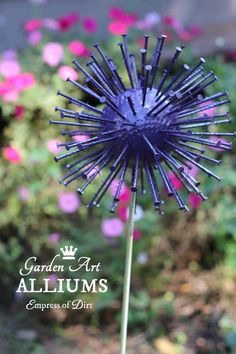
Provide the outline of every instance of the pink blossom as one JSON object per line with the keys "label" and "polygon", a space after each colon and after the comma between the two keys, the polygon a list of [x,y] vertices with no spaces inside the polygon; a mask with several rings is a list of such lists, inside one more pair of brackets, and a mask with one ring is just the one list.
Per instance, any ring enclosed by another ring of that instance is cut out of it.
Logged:
{"label": "pink blossom", "polygon": [[118,208],[117,213],[120,219],[125,222],[126,220],[127,222],[127,206],[125,205],[119,205]]}
{"label": "pink blossom", "polygon": [[8,49],[2,52],[2,58],[6,60],[11,60],[15,59],[16,61],[17,57],[17,51],[14,49]]}
{"label": "pink blossom", "polygon": [[183,41],[187,42],[191,41],[192,37],[191,33],[187,31],[180,31],[178,34],[180,39]]}
{"label": "pink blossom", "polygon": [[18,91],[24,91],[29,89],[35,85],[36,81],[35,76],[31,73],[22,73],[8,80],[11,85],[13,85],[14,89]]}
{"label": "pink blossom", "polygon": [[75,41],[70,42],[68,46],[68,49],[70,53],[76,56],[83,57],[88,57],[90,53],[90,50],[87,48],[85,44],[78,40],[73,40]]}
{"label": "pink blossom", "polygon": [[48,240],[51,245],[55,245],[59,242],[60,238],[60,234],[58,233],[53,233],[48,236]]}
{"label": "pink blossom", "polygon": [[[111,195],[114,196],[116,192],[117,187],[119,183],[119,179],[118,178],[114,178],[108,189]],[[122,194],[124,191],[125,193],[126,188],[127,188],[123,182],[121,189]]]}
{"label": "pink blossom", "polygon": [[27,40],[30,45],[32,46],[36,46],[41,42],[42,38],[43,37],[41,32],[39,31],[31,31],[28,36]]}
{"label": "pink blossom", "polygon": [[15,110],[14,114],[16,119],[19,120],[23,118],[25,113],[25,107],[21,105],[16,105],[15,108]]}
{"label": "pink blossom", "polygon": [[141,231],[139,230],[134,230],[133,235],[133,239],[136,240],[140,239],[142,235]]}
{"label": "pink blossom", "polygon": [[203,34],[203,29],[199,27],[195,26],[192,26],[188,28],[189,33],[194,37],[196,37]]}
{"label": "pink blossom", "polygon": [[77,22],[78,24],[79,19],[79,15],[76,13],[70,13],[70,14],[63,16],[59,18],[58,17],[59,30],[63,32],[70,30],[72,26],[74,26]]}
{"label": "pink blossom", "polygon": [[202,202],[202,198],[200,196],[193,193],[190,193],[188,197],[188,201],[189,203],[193,209],[198,209]]}
{"label": "pink blossom", "polygon": [[77,142],[84,142],[89,139],[89,136],[87,135],[75,135],[74,137],[73,135],[73,140]]}
{"label": "pink blossom", "polygon": [[49,281],[51,284],[52,285],[56,284],[58,277],[57,275],[53,273],[54,274],[50,274],[48,278],[49,278]]}
{"label": "pink blossom", "polygon": [[19,96],[19,91],[18,91],[13,88],[14,89],[12,89],[4,94],[3,97],[3,101],[8,102],[16,102],[18,100]]}
{"label": "pink blossom", "polygon": [[113,218],[109,219],[105,219],[102,221],[101,228],[103,235],[107,237],[119,237],[123,232],[125,227],[123,222],[120,219],[116,218]]}
{"label": "pink blossom", "polygon": [[40,29],[42,27],[43,21],[41,19],[37,18],[34,18],[26,22],[24,26],[24,30],[28,32],[32,31],[36,31]]}
{"label": "pink blossom", "polygon": [[10,78],[11,78],[19,74],[21,70],[21,68],[19,62],[15,59],[6,59],[1,62],[0,63],[0,74],[4,76],[3,77],[7,79]]}
{"label": "pink blossom", "polygon": [[127,34],[129,26],[127,24],[120,22],[110,22],[108,26],[108,29],[110,33],[114,35],[118,35]]}
{"label": "pink blossom", "polygon": [[[222,143],[227,143],[228,145],[228,141],[222,137],[219,138],[215,137],[210,137],[209,140],[213,141],[211,142],[219,143],[219,142]],[[209,146],[209,148],[215,151],[223,151],[224,149],[220,147],[220,144],[219,145],[218,147],[215,147]]]}
{"label": "pink blossom", "polygon": [[[211,107],[213,108],[209,108],[202,111],[198,112],[199,117],[200,116],[204,114],[211,116],[215,114],[217,109],[217,107]],[[201,108],[205,106],[208,106],[214,103],[214,101],[208,101],[207,103],[203,103],[199,105]]]}
{"label": "pink blossom", "polygon": [[45,45],[43,49],[42,58],[43,62],[52,67],[55,67],[62,61],[64,54],[63,46],[59,43],[54,42],[50,42]]}
{"label": "pink blossom", "polygon": [[193,177],[195,178],[195,176],[196,178],[199,172],[199,168],[195,165],[190,163],[189,164],[191,168],[190,171],[186,166],[185,171],[187,172]]}
{"label": "pink blossom", "polygon": [[78,73],[71,67],[67,65],[63,65],[59,68],[58,72],[59,76],[64,80],[67,80],[68,77],[72,79],[73,80],[77,80],[79,77]]}
{"label": "pink blossom", "polygon": [[135,14],[131,14],[126,12],[122,9],[119,7],[114,7],[110,9],[109,13],[110,19],[111,17],[113,21],[119,23],[123,23],[127,25],[127,26],[131,26],[137,21],[137,17]]}
{"label": "pink blossom", "polygon": [[63,192],[59,194],[58,201],[58,208],[66,213],[74,213],[80,206],[80,201],[76,193],[72,192]]}
{"label": "pink blossom", "polygon": [[182,183],[178,177],[177,179],[177,177],[173,172],[169,172],[168,175],[169,178],[173,185],[173,186],[176,190],[180,190],[183,186]]}
{"label": "pink blossom", "polygon": [[175,31],[179,33],[179,32],[183,32],[184,30],[183,26],[180,21],[176,18],[171,16],[165,16],[162,20],[162,21],[165,25],[170,27],[175,30]]}
{"label": "pink blossom", "polygon": [[27,201],[30,197],[30,193],[28,189],[26,187],[22,186],[20,188],[19,186],[18,192],[21,200],[23,201]]}
{"label": "pink blossom", "polygon": [[3,156],[9,161],[15,164],[18,164],[22,159],[20,152],[15,148],[11,146],[10,146],[3,148]]}
{"label": "pink blossom", "polygon": [[43,20],[43,26],[48,29],[52,31],[58,31],[59,29],[59,25],[58,21],[52,18],[47,18]]}
{"label": "pink blossom", "polygon": [[152,13],[147,13],[144,18],[145,19],[140,20],[135,23],[135,27],[141,30],[150,30],[160,22],[160,16],[159,14],[155,12],[150,12]]}
{"label": "pink blossom", "polygon": [[87,18],[84,18],[82,23],[84,30],[88,33],[95,33],[97,31],[98,27],[98,25],[95,19],[90,17],[85,17]]}
{"label": "pink blossom", "polygon": [[57,139],[52,139],[47,142],[47,147],[49,151],[53,154],[54,154],[58,153],[60,149],[58,148],[57,144],[58,144],[61,142]]}

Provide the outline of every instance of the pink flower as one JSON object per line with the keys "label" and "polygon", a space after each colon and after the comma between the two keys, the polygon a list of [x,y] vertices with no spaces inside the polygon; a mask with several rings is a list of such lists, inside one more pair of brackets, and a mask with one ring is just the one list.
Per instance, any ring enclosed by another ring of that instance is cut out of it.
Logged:
{"label": "pink flower", "polygon": [[126,205],[119,205],[118,207],[117,214],[121,220],[125,222],[126,220],[127,222],[127,209]]}
{"label": "pink flower", "polygon": [[190,171],[186,166],[185,171],[187,172],[193,177],[195,178],[198,174],[199,173],[199,169],[196,165],[189,163],[189,164],[191,167]]}
{"label": "pink flower", "polygon": [[77,80],[79,76],[77,72],[71,67],[67,65],[63,65],[59,68],[58,73],[59,75],[63,80],[67,80],[68,77],[72,79],[73,80]]}
{"label": "pink flower", "polygon": [[191,33],[187,31],[180,31],[178,34],[180,39],[183,41],[187,42],[191,41],[192,37]]}
{"label": "pink flower", "polygon": [[54,274],[50,274],[48,278],[49,278],[49,283],[50,281],[51,285],[55,285],[57,281],[58,277],[57,275],[53,273]]}
{"label": "pink flower", "polygon": [[84,142],[89,139],[89,136],[87,135],[75,135],[74,137],[73,135],[73,140],[77,142]]}
{"label": "pink flower", "polygon": [[108,26],[108,29],[110,33],[114,35],[118,35],[127,34],[129,26],[127,24],[120,22],[110,22]]}
{"label": "pink flower", "polygon": [[202,200],[200,196],[193,193],[190,193],[188,197],[188,201],[192,208],[195,209],[199,208],[200,204],[201,206]]}
{"label": "pink flower", "polygon": [[14,49],[8,49],[2,52],[2,58],[6,60],[11,60],[15,59],[16,61],[17,57],[17,51]]}
{"label": "pink flower", "polygon": [[142,235],[141,231],[137,230],[134,230],[133,235],[133,239],[136,240],[140,239]]}
{"label": "pink flower", "polygon": [[59,30],[63,32],[67,31],[79,21],[79,15],[76,13],[70,13],[70,14],[63,16],[59,18],[58,17]]}
{"label": "pink flower", "polygon": [[10,79],[9,82],[12,86],[13,84],[14,89],[18,91],[24,91],[29,89],[35,85],[36,81],[35,76],[31,73],[22,73]]}
{"label": "pink flower", "polygon": [[64,54],[63,46],[59,43],[53,42],[49,42],[51,43],[46,44],[43,49],[42,60],[48,65],[52,67],[55,67],[62,61]]}
{"label": "pink flower", "polygon": [[43,22],[41,19],[37,18],[34,18],[26,22],[24,26],[24,30],[28,32],[35,31],[39,30],[42,26]]}
{"label": "pink flower", "polygon": [[101,228],[103,235],[107,237],[118,237],[123,233],[124,229],[124,224],[120,219],[116,218],[113,218],[109,219],[105,219],[102,221]]}
{"label": "pink flower", "polygon": [[88,33],[94,33],[96,32],[98,28],[98,24],[97,24],[96,20],[90,17],[86,17],[88,18],[84,18],[82,23],[84,30]]}
{"label": "pink flower", "polygon": [[[216,143],[220,142],[223,143],[227,143],[228,145],[228,141],[222,137],[219,138],[215,137],[210,137],[209,140],[211,140],[211,141]],[[223,151],[224,149],[220,147],[220,145],[219,143],[219,147],[213,147],[209,146],[209,148],[215,151]]]}
{"label": "pink flower", "polygon": [[188,30],[190,34],[194,37],[196,37],[203,34],[203,29],[199,27],[194,26],[190,26]]}
{"label": "pink flower", "polygon": [[41,42],[42,38],[42,33],[39,31],[31,31],[28,36],[27,40],[30,45],[32,46],[36,46]]}
{"label": "pink flower", "polygon": [[[215,114],[217,109],[217,107],[211,107],[213,108],[206,109],[202,111],[198,112],[199,117],[200,116],[204,114],[211,116]],[[208,101],[207,103],[203,103],[199,105],[201,107],[208,106],[214,103],[214,101]]]}
{"label": "pink flower", "polygon": [[73,40],[75,41],[70,42],[68,46],[68,49],[70,53],[76,56],[83,57],[88,57],[90,53],[90,51],[85,45],[85,44],[78,40]]}
{"label": "pink flower", "polygon": [[110,19],[111,17],[114,22],[124,23],[128,26],[132,26],[137,20],[137,16],[134,14],[130,14],[126,12],[122,9],[118,7],[114,7],[110,9],[109,13]]}
{"label": "pink flower", "polygon": [[22,158],[20,153],[16,148],[9,146],[4,148],[3,149],[3,156],[9,161],[15,164],[21,162]]}
{"label": "pink flower", "polygon": [[58,144],[61,142],[57,139],[52,139],[47,142],[47,147],[49,151],[53,154],[54,154],[58,153],[60,149],[58,148],[57,144]]}
{"label": "pink flower", "polygon": [[[114,196],[115,193],[119,182],[119,179],[118,178],[114,178],[108,189],[111,195]],[[123,182],[121,189],[121,192],[124,192],[126,189],[127,188]]]}
{"label": "pink flower", "polygon": [[25,113],[25,107],[21,105],[16,105],[15,108],[15,110],[14,114],[16,119],[19,120],[23,118]]}
{"label": "pink flower", "polygon": [[23,201],[27,201],[30,197],[30,193],[28,189],[26,187],[22,186],[20,188],[19,186],[18,192],[21,200]]}
{"label": "pink flower", "polygon": [[60,234],[58,233],[53,233],[48,236],[48,240],[51,245],[55,245],[59,242],[60,238]]}
{"label": "pink flower", "polygon": [[171,16],[165,16],[162,20],[162,21],[165,25],[170,27],[176,31],[177,32],[183,32],[184,30],[183,26],[180,21],[176,18]]}
{"label": "pink flower", "polygon": [[63,192],[59,194],[58,201],[58,208],[66,213],[74,213],[80,206],[80,201],[76,193],[72,192]]}
{"label": "pink flower", "polygon": [[16,102],[18,100],[19,96],[19,92],[13,88],[3,95],[3,101],[8,102]]}
{"label": "pink flower", "polygon": [[183,186],[182,183],[178,177],[177,179],[177,177],[173,172],[169,172],[168,174],[169,178],[173,185],[176,190],[180,190]]}
{"label": "pink flower", "polygon": [[4,59],[0,64],[0,74],[4,76],[3,77],[7,79],[10,78],[11,78],[19,74],[21,70],[21,68],[19,62],[15,59]]}
{"label": "pink flower", "polygon": [[160,16],[159,14],[155,12],[152,12],[145,15],[144,19],[140,20],[135,23],[135,27],[141,30],[150,30],[160,22]]}
{"label": "pink flower", "polygon": [[47,18],[43,20],[43,26],[48,29],[52,31],[58,31],[60,27],[59,28],[59,24],[58,21],[52,18]]}

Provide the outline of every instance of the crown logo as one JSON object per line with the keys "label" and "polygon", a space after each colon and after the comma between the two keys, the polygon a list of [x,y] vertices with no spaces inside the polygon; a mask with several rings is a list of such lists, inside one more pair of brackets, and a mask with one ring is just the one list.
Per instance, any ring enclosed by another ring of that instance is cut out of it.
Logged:
{"label": "crown logo", "polygon": [[63,255],[63,259],[66,260],[74,260],[75,258],[75,254],[77,250],[77,248],[75,248],[72,246],[68,247],[70,246],[65,246],[64,248],[60,248],[61,251]]}

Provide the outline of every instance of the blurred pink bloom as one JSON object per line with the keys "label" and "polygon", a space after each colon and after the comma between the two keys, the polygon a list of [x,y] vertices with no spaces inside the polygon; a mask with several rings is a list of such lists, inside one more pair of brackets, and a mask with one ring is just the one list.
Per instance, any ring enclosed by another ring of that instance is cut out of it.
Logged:
{"label": "blurred pink bloom", "polygon": [[77,80],[79,76],[77,72],[71,67],[67,65],[63,65],[59,68],[58,72],[59,76],[64,80],[67,80],[68,77],[73,80]]}
{"label": "blurred pink bloom", "polygon": [[10,146],[3,148],[3,156],[9,161],[15,164],[19,163],[22,160],[20,152],[15,148]]}
{"label": "blurred pink bloom", "polygon": [[[210,116],[214,115],[216,113],[217,107],[213,107],[213,108],[206,109],[202,111],[198,112],[199,117],[200,116],[204,114],[206,114]],[[203,103],[199,105],[201,107],[208,106],[214,103],[214,101],[208,101],[207,103]]]}
{"label": "blurred pink bloom", "polygon": [[190,163],[187,163],[192,167],[190,171],[186,166],[185,171],[187,172],[193,177],[195,178],[195,176],[196,178],[199,172],[199,168],[195,165]]}
{"label": "blurred pink bloom", "polygon": [[63,16],[59,18],[58,17],[59,30],[63,32],[67,31],[79,21],[79,15],[76,13],[70,13],[70,14]]}
{"label": "blurred pink bloom", "polygon": [[60,234],[58,233],[53,233],[48,236],[48,240],[51,245],[55,245],[59,242],[60,238]]}
{"label": "blurred pink bloom", "polygon": [[22,73],[10,79],[9,78],[9,83],[13,86],[15,90],[20,91],[24,91],[29,89],[35,85],[36,81],[35,76],[31,73]]}
{"label": "blurred pink bloom", "polygon": [[125,222],[126,220],[127,222],[127,206],[125,205],[119,205],[118,207],[117,214],[121,220]]}
{"label": "blurred pink bloom", "polygon": [[121,203],[125,204],[129,203],[131,198],[131,192],[129,188],[125,186],[123,190],[121,192],[119,197],[120,199],[120,203],[123,204]]}
{"label": "blurred pink bloom", "polygon": [[89,139],[89,136],[87,135],[75,135],[77,136],[73,136],[73,140],[77,142],[84,142]]}
{"label": "blurred pink bloom", "polygon": [[42,26],[43,22],[41,19],[37,18],[34,18],[26,22],[24,26],[24,30],[28,32],[33,31],[39,30]]}
{"label": "blurred pink bloom", "polygon": [[188,29],[189,33],[194,37],[196,37],[203,34],[203,29],[199,27],[195,26],[190,26]]}
{"label": "blurred pink bloom", "polygon": [[71,41],[68,46],[68,49],[70,53],[76,56],[83,57],[88,57],[90,53],[90,51],[86,46],[85,44],[78,40],[73,40],[75,41]]}
{"label": "blurred pink bloom", "polygon": [[188,203],[190,204],[193,209],[195,209],[199,208],[202,202],[202,200],[200,196],[193,193],[190,193],[188,197]]}
{"label": "blurred pink bloom", "polygon": [[145,19],[140,20],[135,23],[135,27],[141,30],[150,30],[160,22],[160,15],[156,12],[150,12],[152,13],[147,13],[144,18]]}
{"label": "blurred pink bloom", "polygon": [[190,32],[186,31],[181,31],[177,34],[179,35],[179,39],[183,41],[187,42],[191,41],[192,37],[192,34]]}
{"label": "blurred pink bloom", "polygon": [[109,13],[110,19],[111,17],[114,22],[117,22],[125,24],[128,26],[132,26],[137,20],[137,16],[134,14],[128,13],[119,7],[114,7],[110,9]]}
{"label": "blurred pink bloom", "polygon": [[8,102],[16,102],[18,100],[19,96],[19,91],[18,91],[13,88],[13,89],[10,90],[3,95],[3,101]]}
{"label": "blurred pink bloom", "polygon": [[101,228],[103,235],[107,237],[119,237],[123,232],[125,227],[123,222],[120,219],[116,218],[113,218],[109,219],[105,219],[102,221]]}
{"label": "blurred pink bloom", "polygon": [[87,18],[84,18],[82,23],[84,30],[88,33],[95,33],[97,31],[98,27],[98,25],[95,19],[90,17],[85,17]]}
{"label": "blurred pink bloom", "polygon": [[23,201],[27,201],[30,197],[30,193],[28,189],[26,187],[22,186],[20,187],[19,187],[18,191],[20,199]]}
{"label": "blurred pink bloom", "polygon": [[56,284],[58,277],[57,275],[53,273],[54,274],[50,274],[48,278],[49,278],[49,280],[52,285]]}
{"label": "blurred pink bloom", "polygon": [[3,59],[10,60],[17,59],[17,51],[14,49],[8,49],[4,51],[3,51],[1,55]]}
{"label": "blurred pink bloom", "polygon": [[169,178],[173,185],[176,190],[180,190],[183,186],[179,178],[177,178],[177,177],[173,172],[169,172],[168,174]]}
{"label": "blurred pink bloom", "polygon": [[183,32],[184,30],[183,26],[180,21],[176,18],[171,16],[166,16],[164,17],[163,17],[162,21],[165,25],[170,27],[175,30],[175,31],[179,33],[179,32]]}
{"label": "blurred pink bloom", "polygon": [[142,235],[141,231],[139,230],[134,230],[133,235],[133,239],[136,240],[140,239]]}
{"label": "blurred pink bloom", "polygon": [[16,119],[19,120],[23,118],[25,113],[25,107],[22,105],[17,105],[15,106],[15,110],[14,114]]}
{"label": "blurred pink bloom", "polygon": [[21,70],[21,68],[19,62],[15,59],[6,59],[0,62],[0,74],[5,78],[11,78],[19,74]]}
{"label": "blurred pink bloom", "polygon": [[47,18],[43,20],[43,26],[48,29],[52,31],[58,31],[59,29],[59,25],[58,21],[52,18]]}
{"label": "blurred pink bloom", "polygon": [[76,193],[72,192],[63,192],[59,194],[58,201],[58,208],[66,213],[74,213],[80,206],[80,201]]}
{"label": "blurred pink bloom", "polygon": [[[209,140],[211,140],[211,141],[216,143],[220,141],[222,143],[230,143],[227,140],[222,137],[216,138],[218,137],[210,137]],[[215,151],[223,151],[224,149],[219,146],[220,147],[213,147],[209,146],[209,148]]]}
{"label": "blurred pink bloom", "polygon": [[55,154],[59,152],[60,148],[58,148],[57,144],[58,144],[61,142],[57,139],[52,139],[47,142],[47,147],[49,151],[53,154]]}
{"label": "blurred pink bloom", "polygon": [[64,54],[63,46],[59,43],[54,42],[50,42],[45,45],[43,49],[42,58],[43,62],[52,67],[55,67],[62,61]]}
{"label": "blurred pink bloom", "polygon": [[110,22],[108,25],[108,29],[110,33],[114,35],[118,35],[127,34],[129,26],[127,24],[120,22]]}
{"label": "blurred pink bloom", "polygon": [[31,31],[28,36],[27,40],[30,45],[32,46],[36,46],[41,42],[42,38],[43,37],[41,32],[37,30],[38,31]]}
{"label": "blurred pink bloom", "polygon": [[[113,197],[115,193],[119,182],[119,179],[118,178],[114,178],[108,189],[108,190]],[[125,184],[123,182],[121,189],[122,194],[124,191],[125,193],[126,188]]]}

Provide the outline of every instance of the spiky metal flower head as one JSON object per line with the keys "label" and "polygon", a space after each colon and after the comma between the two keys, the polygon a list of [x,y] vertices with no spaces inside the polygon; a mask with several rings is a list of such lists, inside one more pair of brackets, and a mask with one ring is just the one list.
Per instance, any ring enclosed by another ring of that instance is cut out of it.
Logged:
{"label": "spiky metal flower head", "polygon": [[69,78],[69,82],[79,89],[93,101],[95,100],[104,107],[99,109],[90,104],[60,92],[57,93],[67,99],[69,103],[77,107],[83,107],[84,111],[73,110],[56,107],[63,120],[58,121],[54,120],[50,123],[64,125],[72,130],[63,130],[62,134],[74,138],[80,135],[89,135],[88,140],[81,142],[71,141],[58,145],[65,147],[69,151],[55,158],[56,162],[66,158],[75,159],[67,165],[69,172],[60,180],[66,185],[76,180],[84,181],[77,191],[81,195],[95,178],[104,169],[108,171],[106,177],[101,182],[88,206],[98,205],[114,179],[118,176],[118,180],[110,211],[114,212],[118,203],[123,184],[129,174],[132,193],[143,194],[145,183],[149,186],[155,208],[162,214],[161,184],[169,197],[174,197],[181,210],[188,210],[187,206],[170,179],[169,172],[175,175],[185,187],[188,192],[195,192],[205,201],[205,196],[199,189],[199,183],[191,174],[192,166],[196,166],[210,177],[220,180],[218,176],[201,163],[206,162],[218,165],[220,161],[205,155],[205,148],[219,148],[223,150],[230,150],[232,144],[219,137],[235,135],[235,133],[204,132],[202,128],[231,122],[228,113],[214,114],[205,113],[213,108],[230,102],[226,91],[204,97],[205,88],[212,84],[217,79],[213,72],[205,73],[203,68],[205,61],[202,57],[197,64],[191,68],[185,63],[174,76],[171,75],[175,64],[182,51],[183,47],[177,47],[174,54],[165,69],[161,72],[160,61],[165,35],[158,37],[150,57],[148,52],[149,36],[144,37],[144,46],[136,56],[128,51],[127,36],[123,34],[123,40],[119,45],[127,78],[123,81],[118,71],[114,60],[106,56],[98,44],[94,46],[96,53],[91,54],[91,61],[87,63],[88,70],[84,69],[77,61],[72,62],[85,76],[86,86]]}

